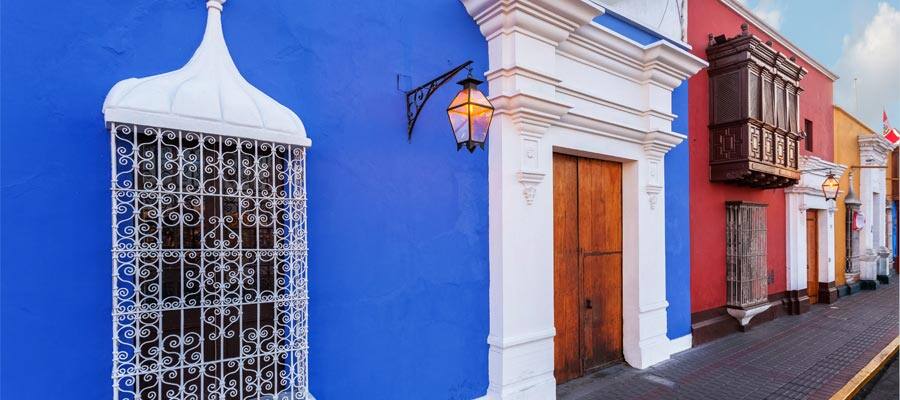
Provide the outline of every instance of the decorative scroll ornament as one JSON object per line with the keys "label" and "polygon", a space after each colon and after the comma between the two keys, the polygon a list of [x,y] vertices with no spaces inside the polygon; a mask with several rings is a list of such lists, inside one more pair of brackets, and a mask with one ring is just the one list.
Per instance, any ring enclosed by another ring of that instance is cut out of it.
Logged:
{"label": "decorative scroll ornament", "polygon": [[663,191],[661,186],[648,185],[645,189],[648,196],[649,205],[651,210],[655,210],[657,206],[659,194]]}
{"label": "decorative scroll ornament", "polygon": [[523,195],[527,205],[532,205],[536,196],[536,187],[544,178],[545,174],[533,172],[519,172],[518,177],[520,182],[523,186]]}

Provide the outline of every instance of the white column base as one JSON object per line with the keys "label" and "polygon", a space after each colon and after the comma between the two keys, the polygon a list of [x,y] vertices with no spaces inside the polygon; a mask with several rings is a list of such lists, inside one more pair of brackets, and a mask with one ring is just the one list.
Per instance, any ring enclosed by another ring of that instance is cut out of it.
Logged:
{"label": "white column base", "polygon": [[673,339],[670,339],[670,354],[674,355],[675,354],[688,350],[692,348],[692,334],[688,334],[681,337]]}
{"label": "white column base", "polygon": [[[521,340],[506,340],[504,344],[490,337],[489,364],[504,366],[500,374],[501,382],[490,381],[486,395],[480,398],[488,400],[537,400],[554,399],[556,395],[556,381],[554,375],[554,332],[543,332]],[[545,367],[537,371],[532,368],[539,366]]]}
{"label": "white column base", "polygon": [[645,369],[666,360],[670,359],[670,354],[671,344],[669,339],[663,335],[639,341],[636,351],[625,352],[625,361],[631,366],[638,369]]}

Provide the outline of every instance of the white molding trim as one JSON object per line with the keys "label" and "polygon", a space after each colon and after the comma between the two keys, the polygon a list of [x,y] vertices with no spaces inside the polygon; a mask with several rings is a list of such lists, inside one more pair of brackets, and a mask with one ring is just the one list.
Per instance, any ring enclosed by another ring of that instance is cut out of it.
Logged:
{"label": "white molding trim", "polygon": [[485,399],[547,400],[555,398],[554,358],[553,251],[553,152],[559,152],[622,162],[623,178],[623,351],[626,362],[637,368],[645,368],[669,358],[672,347],[667,334],[667,306],[665,290],[665,253],[658,250],[665,245],[665,209],[659,205],[664,197],[664,154],[686,138],[672,131],[672,90],[707,63],[665,40],[644,46],[592,21],[605,10],[589,0],[461,0],[489,43],[489,93],[496,110],[488,140],[489,184],[490,289],[489,384]]}
{"label": "white molding trim", "polygon": [[719,0],[725,5],[750,22],[757,28],[799,57],[810,64],[810,65],[833,81],[839,80],[839,76],[807,54],[800,48],[783,36],[774,28],[758,17],[737,0]]}
{"label": "white molding trim", "polygon": [[670,339],[670,354],[674,355],[681,352],[686,351],[692,348],[692,334],[688,334],[678,338]]}

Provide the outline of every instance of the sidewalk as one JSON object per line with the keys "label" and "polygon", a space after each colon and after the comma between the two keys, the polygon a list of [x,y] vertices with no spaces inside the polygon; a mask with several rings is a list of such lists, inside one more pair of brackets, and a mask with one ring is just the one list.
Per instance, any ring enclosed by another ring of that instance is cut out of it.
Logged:
{"label": "sidewalk", "polygon": [[621,364],[559,386],[557,391],[559,400],[618,399],[708,399],[712,400],[763,399],[827,399],[842,386],[875,355],[898,335],[898,283],[872,291],[865,291],[840,299],[833,305],[814,304],[809,312],[798,316],[783,316],[745,333],[737,333],[678,354],[670,360],[645,370],[637,370]]}

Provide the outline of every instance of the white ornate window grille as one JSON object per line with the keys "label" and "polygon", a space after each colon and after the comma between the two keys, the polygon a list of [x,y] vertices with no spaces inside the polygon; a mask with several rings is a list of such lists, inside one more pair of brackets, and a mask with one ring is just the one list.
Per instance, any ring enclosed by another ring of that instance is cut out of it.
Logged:
{"label": "white ornate window grille", "polygon": [[307,360],[307,273],[305,151],[303,146],[136,125],[111,123],[113,232],[113,381],[114,399],[305,399],[308,393]]}

